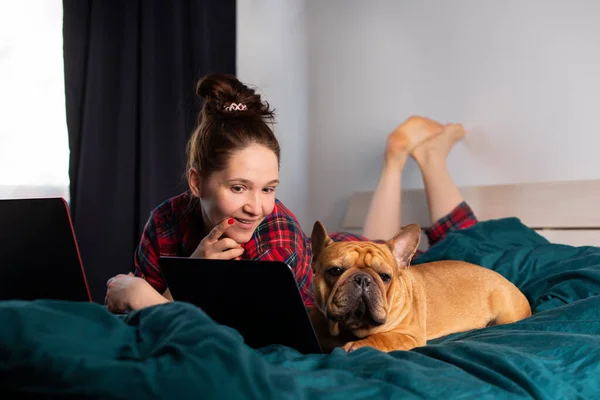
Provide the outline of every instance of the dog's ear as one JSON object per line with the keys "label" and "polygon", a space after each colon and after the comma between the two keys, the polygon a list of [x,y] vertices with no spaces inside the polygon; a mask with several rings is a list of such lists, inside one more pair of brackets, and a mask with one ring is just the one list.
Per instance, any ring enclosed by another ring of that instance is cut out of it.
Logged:
{"label": "dog's ear", "polygon": [[421,238],[421,230],[419,226],[420,225],[412,224],[403,228],[391,239],[387,243],[387,244],[398,263],[399,267],[403,268],[408,267],[412,258],[416,252],[419,246]]}
{"label": "dog's ear", "polygon": [[312,265],[313,273],[315,272],[314,267],[315,263],[323,249],[333,242],[331,238],[329,237],[325,228],[320,221],[316,221],[313,227],[311,236],[312,248]]}

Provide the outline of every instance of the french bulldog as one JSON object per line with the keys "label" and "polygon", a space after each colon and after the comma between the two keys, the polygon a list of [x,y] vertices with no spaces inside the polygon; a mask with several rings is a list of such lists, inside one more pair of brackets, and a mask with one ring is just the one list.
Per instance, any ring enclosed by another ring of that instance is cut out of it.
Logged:
{"label": "french bulldog", "polygon": [[311,236],[313,251],[312,267],[313,273],[313,290],[316,306],[310,312],[311,320],[324,350],[331,351],[338,346],[349,352],[364,347],[371,347],[385,352],[410,349],[426,345],[427,341],[451,334],[490,326],[515,322],[531,316],[531,309],[527,299],[516,286],[496,272],[477,265],[460,261],[443,261],[426,263],[409,267],[412,258],[418,248],[421,236],[421,228],[414,224],[404,227],[391,239],[382,244],[368,241],[333,242],[322,223],[316,221]]}

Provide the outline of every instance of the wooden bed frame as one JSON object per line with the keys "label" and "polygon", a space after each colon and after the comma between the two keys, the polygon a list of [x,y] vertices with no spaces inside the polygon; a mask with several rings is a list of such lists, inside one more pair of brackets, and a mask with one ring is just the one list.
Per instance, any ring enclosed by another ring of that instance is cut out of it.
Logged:
{"label": "wooden bed frame", "polygon": [[[587,180],[583,181],[573,181],[466,187],[460,188],[461,193],[473,210],[480,221],[514,216],[552,242],[577,246],[589,245],[600,246],[600,180]],[[401,212],[402,224],[416,223],[425,229],[430,223],[424,189],[409,189],[402,192],[402,207]],[[373,192],[357,192],[352,195],[343,223],[343,230],[361,234]],[[421,248],[428,248],[427,240],[423,237]]]}

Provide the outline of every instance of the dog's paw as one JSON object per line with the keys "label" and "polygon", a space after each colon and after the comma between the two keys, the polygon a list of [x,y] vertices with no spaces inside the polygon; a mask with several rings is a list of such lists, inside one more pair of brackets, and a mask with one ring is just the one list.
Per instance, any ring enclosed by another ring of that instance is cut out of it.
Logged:
{"label": "dog's paw", "polygon": [[346,343],[342,348],[342,349],[348,353],[350,353],[360,348],[365,347],[370,347],[368,343],[367,342],[363,340],[358,340],[360,341],[355,341]]}

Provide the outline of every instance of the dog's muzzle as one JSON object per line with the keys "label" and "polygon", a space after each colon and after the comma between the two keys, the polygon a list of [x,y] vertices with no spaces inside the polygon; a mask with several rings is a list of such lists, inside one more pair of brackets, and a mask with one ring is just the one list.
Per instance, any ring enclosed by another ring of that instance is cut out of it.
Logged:
{"label": "dog's muzzle", "polygon": [[[330,321],[337,322],[345,320],[351,325],[361,326],[366,325],[378,326],[385,323],[385,318],[382,320],[374,318],[373,307],[377,303],[374,299],[382,294],[371,276],[368,273],[360,272],[351,277],[339,288],[333,300],[337,307],[337,312],[332,312],[328,309],[327,317]],[[343,306],[339,306],[340,298],[343,298]]]}

